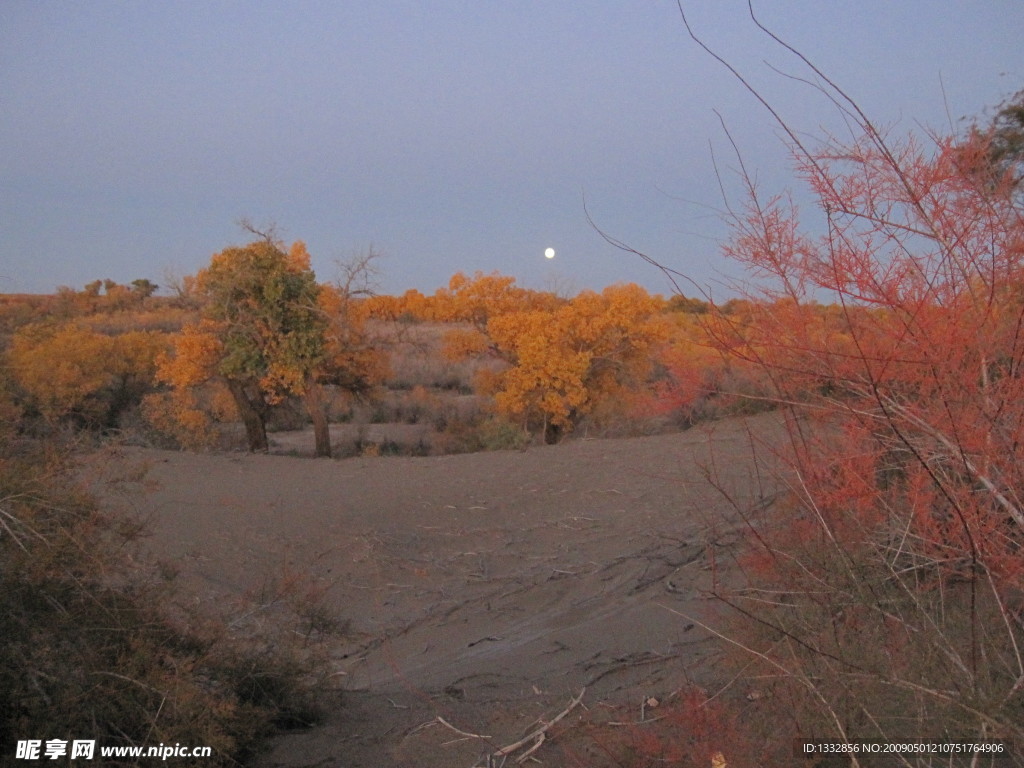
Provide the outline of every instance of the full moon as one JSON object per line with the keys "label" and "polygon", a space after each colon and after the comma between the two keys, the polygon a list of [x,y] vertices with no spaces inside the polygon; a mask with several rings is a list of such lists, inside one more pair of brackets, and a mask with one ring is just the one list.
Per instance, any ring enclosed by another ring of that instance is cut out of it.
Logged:
{"label": "full moon", "polygon": [[553,259],[555,256],[555,249],[551,247],[547,247],[544,252],[544,256],[548,259]]}

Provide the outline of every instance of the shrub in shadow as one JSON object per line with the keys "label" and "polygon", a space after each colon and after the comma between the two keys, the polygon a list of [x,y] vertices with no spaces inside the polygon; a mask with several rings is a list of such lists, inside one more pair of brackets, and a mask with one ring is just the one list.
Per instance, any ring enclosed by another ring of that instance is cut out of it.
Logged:
{"label": "shrub in shadow", "polygon": [[[176,605],[171,577],[148,567],[132,555],[131,541],[144,529],[135,519],[105,512],[74,483],[65,457],[50,444],[0,442],[0,616],[4,640],[0,663],[0,742],[11,747],[21,739],[94,739],[99,746],[152,746],[161,743],[213,747],[214,758],[197,759],[196,765],[234,765],[258,747],[259,740],[279,728],[307,724],[316,717],[312,694],[316,661],[311,643],[299,648],[282,633],[244,637],[223,621],[191,614]],[[183,758],[177,765],[194,764]]]}

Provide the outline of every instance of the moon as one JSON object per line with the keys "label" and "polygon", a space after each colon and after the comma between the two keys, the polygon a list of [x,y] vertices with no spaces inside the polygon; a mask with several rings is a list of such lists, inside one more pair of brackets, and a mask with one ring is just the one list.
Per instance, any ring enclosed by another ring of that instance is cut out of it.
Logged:
{"label": "moon", "polygon": [[556,253],[554,248],[550,247],[547,247],[544,252],[545,258],[549,259],[553,259]]}

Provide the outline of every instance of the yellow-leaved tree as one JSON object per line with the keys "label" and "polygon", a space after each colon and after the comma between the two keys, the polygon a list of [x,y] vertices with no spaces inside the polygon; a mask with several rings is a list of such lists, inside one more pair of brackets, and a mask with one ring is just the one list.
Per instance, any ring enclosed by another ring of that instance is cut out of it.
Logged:
{"label": "yellow-leaved tree", "polygon": [[236,410],[245,427],[250,451],[267,451],[266,419],[270,407],[290,396],[302,397],[314,428],[316,456],[331,455],[330,433],[321,387],[334,383],[352,391],[365,388],[381,375],[380,359],[364,337],[362,316],[354,307],[351,286],[324,287],[317,283],[306,247],[300,240],[287,249],[271,235],[257,232],[261,238],[245,246],[228,248],[212,257],[210,265],[196,275],[194,292],[201,304],[201,320],[184,328],[175,338],[173,353],[160,358],[159,377],[174,388],[179,405],[179,418],[187,421],[201,419],[192,392],[209,381],[221,382],[229,391]]}
{"label": "yellow-leaved tree", "polygon": [[228,248],[212,257],[210,265],[196,276],[196,292],[201,302],[201,322],[186,327],[175,340],[173,353],[161,359],[159,377],[177,388],[192,388],[216,376],[227,386],[245,428],[250,451],[267,451],[266,417],[270,406],[289,394],[304,394],[307,388],[316,385],[311,373],[324,357],[326,322],[317,307],[318,286],[304,245],[296,242],[288,252],[269,234],[245,246]]}
{"label": "yellow-leaved tree", "polygon": [[118,335],[103,334],[80,324],[53,325],[44,323],[27,326],[14,335],[7,357],[13,380],[28,405],[51,424],[69,420],[83,426],[107,428],[116,426],[119,416],[131,405],[137,402],[153,382],[157,356],[166,345],[166,334],[150,331],[134,331]]}
{"label": "yellow-leaved tree", "polygon": [[667,339],[668,326],[662,314],[663,301],[634,284],[610,286],[600,293],[587,291],[566,302],[544,294],[530,296],[526,291],[519,306],[512,301],[494,305],[501,309],[488,315],[483,327],[477,327],[478,338],[455,337],[448,351],[469,354],[486,350],[508,363],[502,371],[486,374],[480,388],[493,393],[498,411],[522,423],[527,430],[538,429],[547,442],[555,442],[584,416],[613,402],[626,400],[651,373],[655,348]]}

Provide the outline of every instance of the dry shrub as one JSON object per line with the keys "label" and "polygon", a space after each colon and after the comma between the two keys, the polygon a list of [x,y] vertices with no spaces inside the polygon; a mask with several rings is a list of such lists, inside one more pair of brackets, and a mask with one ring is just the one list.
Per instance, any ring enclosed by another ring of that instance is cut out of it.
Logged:
{"label": "dry shrub", "polygon": [[[749,202],[737,211],[727,253],[764,278],[763,292],[748,305],[749,317],[715,317],[721,345],[762,371],[777,403],[791,412],[788,452],[790,495],[750,522],[752,555],[744,562],[746,585],[717,595],[740,619],[723,633],[758,673],[775,677],[776,716],[796,735],[843,740],[984,740],[1003,737],[1024,745],[1024,500],[1024,384],[1021,336],[1024,320],[1024,219],[1013,179],[980,172],[988,151],[984,138],[889,141],[839,92],[831,92],[858,121],[863,135],[845,144],[833,139],[811,152],[792,134],[798,168],[824,211],[824,233],[806,233],[788,196],[762,197],[749,178]],[[976,764],[913,754],[902,758],[903,765]],[[822,308],[819,296],[829,296],[834,304]]]}
{"label": "dry shrub", "polygon": [[416,385],[412,389],[405,391],[391,391],[381,394],[373,399],[369,419],[371,423],[396,423],[413,424],[434,422],[444,411],[447,398],[420,385]]}
{"label": "dry shrub", "polygon": [[[1000,162],[995,131],[972,130],[968,136],[891,137],[878,129],[855,102],[809,60],[753,18],[754,25],[808,68],[795,79],[812,84],[840,112],[851,139],[827,135],[816,141],[791,127],[741,73],[693,35],[680,4],[683,21],[695,42],[725,66],[767,108],[790,143],[798,173],[814,198],[814,225],[806,228],[791,194],[764,195],[738,158],[746,200],[725,205],[733,234],[723,250],[756,279],[755,291],[733,306],[712,308],[700,320],[722,351],[758,371],[767,398],[789,414],[785,496],[751,510],[729,498],[747,523],[750,553],[740,559],[741,581],[714,593],[731,618],[714,624],[736,668],[759,678],[768,695],[768,716],[779,737],[948,743],[1005,739],[1014,764],[1024,763],[1024,344],[1024,215],[1017,155]],[[996,765],[998,757],[913,753],[882,759],[857,756],[850,765],[963,766]]]}
{"label": "dry shrub", "polygon": [[[717,627],[732,645],[734,666],[765,680],[766,712],[779,736],[846,740],[979,741],[1005,738],[1020,744],[1024,714],[1021,662],[1024,633],[1016,576],[1008,578],[997,559],[974,558],[958,539],[952,512],[942,534],[934,529],[935,516],[945,516],[940,504],[924,510],[907,494],[906,480],[882,453],[872,452],[848,430],[817,423],[817,436],[795,452],[803,493],[789,493],[748,520],[752,528],[748,550],[739,562],[747,580],[741,589],[722,589],[715,596],[732,611]],[[936,762],[934,757],[911,756],[903,765],[988,765],[969,761]]]}
{"label": "dry shrub", "polygon": [[454,361],[446,359],[443,353],[444,339],[449,332],[462,326],[451,323],[425,323],[403,324],[378,322],[373,326],[389,352],[389,362],[390,374],[385,383],[390,390],[411,390],[417,387],[433,390],[455,391],[465,393],[472,392],[473,380],[478,364],[474,361]]}
{"label": "dry shrub", "polygon": [[754,718],[744,719],[737,710],[720,700],[711,700],[703,690],[691,686],[663,702],[645,702],[642,720],[637,719],[637,710],[616,710],[610,719],[606,713],[597,718],[595,710],[577,731],[561,736],[572,744],[565,747],[566,765],[575,768],[708,768],[757,768],[778,763],[766,751],[762,737],[756,733]]}
{"label": "dry shrub", "polygon": [[[310,695],[312,670],[317,668],[308,632],[301,648],[287,639],[295,634],[269,626],[263,635],[216,620],[192,615],[177,606],[170,581],[131,557],[131,541],[142,529],[136,520],[100,510],[92,499],[75,486],[64,457],[52,445],[3,442],[0,458],[0,611],[4,640],[0,664],[0,741],[8,747],[20,739],[95,739],[98,746],[175,744],[213,747],[215,757],[198,761],[196,765],[235,765],[275,728],[309,723],[315,712]],[[303,621],[311,626],[315,612],[310,606]]]}
{"label": "dry shrub", "polygon": [[82,316],[81,322],[95,331],[109,335],[118,335],[134,331],[156,331],[169,334],[179,332],[185,324],[196,321],[196,311],[192,309],[174,306],[169,300],[156,297],[152,297],[149,301],[152,305],[144,310],[123,311],[115,314],[95,314]]}
{"label": "dry shrub", "polygon": [[446,422],[443,430],[433,437],[432,454],[451,454],[506,450],[523,450],[533,441],[529,433],[500,416],[493,415],[467,420],[457,418]]}

